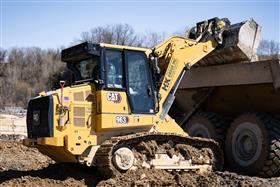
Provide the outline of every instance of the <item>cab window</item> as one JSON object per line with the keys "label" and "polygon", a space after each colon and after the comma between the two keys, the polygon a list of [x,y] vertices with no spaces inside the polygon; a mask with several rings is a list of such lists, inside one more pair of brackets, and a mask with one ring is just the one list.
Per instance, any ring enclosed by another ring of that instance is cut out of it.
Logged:
{"label": "cab window", "polygon": [[105,53],[105,58],[106,76],[106,82],[107,88],[120,88],[120,89],[124,88],[123,75],[123,67],[122,52],[118,50],[109,50],[107,49]]}
{"label": "cab window", "polygon": [[98,65],[98,57],[92,57],[94,58],[90,58],[83,60],[82,60],[75,64],[76,67],[80,73],[81,78],[82,80],[89,79],[93,78],[94,74],[92,73],[96,73],[98,72],[94,72]]}
{"label": "cab window", "polygon": [[131,107],[133,113],[154,113],[154,108],[155,104],[151,79],[150,70],[146,56],[144,52],[130,51],[125,51],[126,60],[127,66],[127,73],[128,75],[127,80],[128,90],[127,90]]}

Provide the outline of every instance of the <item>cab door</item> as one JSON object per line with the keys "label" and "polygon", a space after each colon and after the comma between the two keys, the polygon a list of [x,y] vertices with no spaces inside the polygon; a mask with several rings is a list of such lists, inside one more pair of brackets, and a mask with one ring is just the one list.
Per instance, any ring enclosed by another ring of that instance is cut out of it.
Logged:
{"label": "cab door", "polygon": [[123,52],[122,50],[116,49],[106,48],[104,51],[104,56],[105,80],[105,89],[101,90],[99,94],[100,98],[99,102],[101,103],[99,106],[99,113],[122,114],[128,114],[129,112],[129,107],[127,99],[125,84]]}
{"label": "cab door", "polygon": [[154,98],[154,94],[152,80],[150,69],[147,58],[144,52],[136,51],[124,50],[125,55],[126,75],[126,81],[127,93],[132,113],[137,114],[143,114],[154,113],[155,103]]}

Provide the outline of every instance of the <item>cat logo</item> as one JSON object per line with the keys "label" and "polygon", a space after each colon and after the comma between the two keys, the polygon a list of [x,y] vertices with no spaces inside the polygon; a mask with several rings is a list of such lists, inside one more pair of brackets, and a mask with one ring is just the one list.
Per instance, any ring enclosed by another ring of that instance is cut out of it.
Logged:
{"label": "cat logo", "polygon": [[111,92],[107,93],[107,100],[110,101],[114,102],[115,103],[120,103],[122,98],[120,94],[116,92]]}

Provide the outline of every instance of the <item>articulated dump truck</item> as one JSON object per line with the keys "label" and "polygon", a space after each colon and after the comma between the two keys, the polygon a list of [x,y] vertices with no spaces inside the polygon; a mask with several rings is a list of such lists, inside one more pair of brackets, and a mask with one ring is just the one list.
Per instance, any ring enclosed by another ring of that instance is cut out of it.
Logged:
{"label": "articulated dump truck", "polygon": [[[258,25],[253,26],[250,22],[246,22],[244,30],[246,34],[237,34],[232,43],[235,47],[224,48],[225,52],[217,50],[207,56],[199,62],[199,66],[193,68],[189,71],[189,75],[183,79],[176,95],[176,100],[172,107],[171,114],[186,132],[193,136],[211,138],[219,142],[225,156],[225,168],[246,174],[268,177],[279,175],[280,163],[280,120],[279,116],[280,112],[280,68],[279,59],[269,60],[258,60],[254,54],[259,42],[260,29]],[[251,40],[252,35],[246,36],[249,32],[245,31],[250,24],[252,30],[256,30],[254,44],[243,43]],[[243,58],[245,53],[252,57],[248,59]]]}
{"label": "articulated dump truck", "polygon": [[[251,169],[247,169],[245,165],[254,166],[258,174],[265,176],[268,164],[274,162],[275,158],[265,157],[272,154],[271,146],[278,146],[269,134],[277,126],[272,119],[261,113],[247,113],[234,121],[228,130],[234,132],[227,139],[227,144],[239,150],[243,150],[246,159],[242,160],[230,153],[236,151],[228,146],[218,144],[219,139],[212,135],[220,134],[218,126],[225,130],[228,126],[226,121],[234,115],[222,116],[219,111],[232,113],[233,107],[230,102],[225,108],[225,101],[232,101],[235,97],[241,97],[241,92],[218,90],[208,83],[218,74],[215,72],[203,73],[195,79],[194,72],[204,68],[221,68],[219,64],[236,65],[241,61],[249,61],[255,57],[254,52],[259,40],[260,28],[256,22],[251,20],[231,25],[228,19],[215,18],[197,23],[195,27],[188,32],[186,37],[172,36],[166,39],[152,49],[106,44],[84,43],[62,50],[62,61],[66,63],[73,76],[73,81],[65,86],[62,80],[60,89],[42,93],[29,101],[27,117],[28,138],[24,140],[24,144],[37,147],[41,152],[49,156],[58,162],[73,162],[97,167],[101,175],[107,178],[118,175],[132,169],[144,168],[204,172],[216,170],[222,170],[224,161],[223,146],[229,150],[226,155],[228,165],[233,167],[238,163],[239,169],[254,175]],[[219,79],[224,84],[229,78],[229,73],[212,81],[217,84]],[[198,127],[214,133],[208,134],[194,133]],[[248,109],[252,110],[255,103],[249,99],[252,103],[245,104]],[[247,86],[243,91],[245,99],[252,97],[258,99],[246,93]],[[213,116],[219,115],[226,120],[217,121]],[[175,98],[176,92],[178,97],[171,111],[170,110]],[[279,165],[272,165],[277,167],[268,171],[276,172]],[[202,119],[208,123],[200,123],[196,118]],[[207,107],[207,99],[214,104]],[[247,117],[253,121],[241,121]],[[271,90],[264,92],[272,95]],[[202,137],[193,137],[188,134],[196,135]],[[238,133],[245,134],[240,137]],[[224,95],[228,92],[232,95]],[[255,167],[257,161],[259,165]]]}

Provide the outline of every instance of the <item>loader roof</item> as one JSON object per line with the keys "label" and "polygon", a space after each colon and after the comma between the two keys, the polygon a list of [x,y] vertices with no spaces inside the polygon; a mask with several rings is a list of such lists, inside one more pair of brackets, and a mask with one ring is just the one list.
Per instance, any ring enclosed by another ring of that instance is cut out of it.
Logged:
{"label": "loader roof", "polygon": [[124,49],[130,50],[141,51],[145,52],[151,49],[148,48],[136,47],[121,45],[108,44],[104,43],[100,43],[100,46],[103,47],[109,48]]}
{"label": "loader roof", "polygon": [[144,52],[148,54],[151,50],[147,48],[135,47],[127,46],[117,45],[102,43],[95,43],[85,42],[62,50],[61,55],[61,61],[73,63],[81,59],[85,59],[88,58],[93,55],[100,56],[101,48],[105,48],[124,49],[129,50],[140,51]]}

